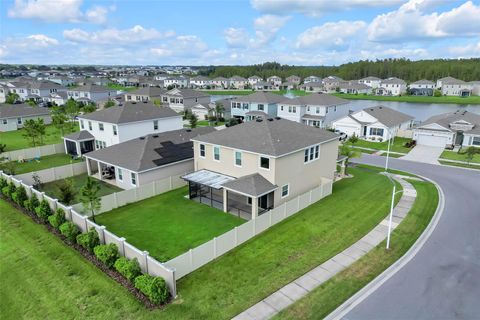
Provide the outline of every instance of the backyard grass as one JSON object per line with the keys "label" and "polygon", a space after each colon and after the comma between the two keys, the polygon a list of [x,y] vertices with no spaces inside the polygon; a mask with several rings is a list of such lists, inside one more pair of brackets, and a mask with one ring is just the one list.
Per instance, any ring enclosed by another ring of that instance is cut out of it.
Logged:
{"label": "backyard grass", "polygon": [[[390,152],[389,157],[395,158],[399,158],[404,156],[404,154],[401,154],[391,153]],[[384,156],[385,156],[386,158],[387,154],[386,152],[383,153],[379,155]]]}
{"label": "backyard grass", "polygon": [[[215,122],[214,121],[202,120],[197,122],[197,127],[202,127],[213,126],[213,127],[217,126],[221,126],[225,124],[225,122],[223,121],[218,121],[215,125]],[[185,124],[184,127],[189,128],[191,127],[190,124]]]}
{"label": "backyard grass", "polygon": [[[258,91],[250,90],[201,90],[204,92],[211,95],[233,95],[235,96],[246,95],[254,93]],[[296,96],[304,96],[308,94],[308,93],[302,90],[298,90],[294,89],[295,90],[284,90],[268,91],[275,94],[284,95],[288,92]]]}
{"label": "backyard grass", "polygon": [[[0,132],[0,144],[6,144],[6,151],[10,151],[22,149],[34,147],[30,138],[27,138],[23,135],[25,131],[23,128],[18,130],[5,132]],[[43,143],[38,143],[36,138],[36,146],[44,145],[62,143],[62,134],[59,129],[52,125],[46,125],[46,133],[43,139]],[[71,132],[75,132],[80,129],[76,123],[72,126],[74,131],[65,130],[64,134],[68,134]]]}
{"label": "backyard grass", "polygon": [[401,223],[392,233],[390,250],[386,251],[384,241],[358,261],[326,282],[306,296],[275,317],[275,319],[304,319],[323,318],[333,311],[340,305],[372,280],[407,252],[428,225],[436,209],[438,202],[438,194],[434,185],[428,182],[411,181],[410,182],[417,191],[417,198],[412,209]]}
{"label": "backyard grass", "polygon": [[[443,152],[440,157],[442,159],[452,160],[468,162],[467,156],[465,152],[466,152],[466,148],[464,148],[461,153],[459,153],[455,151],[451,151],[447,150],[443,151]],[[475,163],[479,163],[480,165],[480,153],[478,153],[473,156],[473,159],[469,162]]]}
{"label": "backyard grass", "polygon": [[[82,161],[81,159],[74,159],[69,155],[61,153],[63,154],[55,154],[41,157],[38,161],[34,159],[30,159],[23,161],[25,162],[12,161],[16,175],[31,172],[38,171],[49,168],[61,166]],[[0,169],[5,168],[9,168],[11,164],[0,164]]]}
{"label": "backyard grass", "polygon": [[[388,147],[388,141],[378,142],[371,141],[367,140],[359,139],[358,140],[353,146],[357,147],[368,148],[378,150],[382,150],[387,151]],[[391,146],[390,151],[404,153],[408,153],[411,149],[404,146],[405,143],[411,141],[411,139],[407,138],[395,137],[394,140],[393,144]],[[352,145],[350,142],[345,142],[347,143],[345,144]]]}
{"label": "backyard grass", "polygon": [[[80,190],[86,182],[88,174],[84,172],[84,174],[77,175],[69,178],[73,181],[74,188],[77,192],[76,196],[72,204],[80,203]],[[45,192],[47,195],[58,199],[59,195],[58,186],[59,180],[54,181],[42,184],[41,191]],[[115,186],[99,180],[97,179],[100,185],[99,195],[103,196],[117,192],[124,190]]]}
{"label": "backyard grass", "polygon": [[459,97],[451,96],[443,96],[439,97],[427,96],[406,96],[408,95],[400,96],[381,96],[358,94],[360,95],[337,93],[333,93],[333,95],[346,99],[357,100],[365,100],[388,101],[408,102],[415,103],[436,103],[459,104],[480,104],[480,96]]}
{"label": "backyard grass", "polygon": [[472,169],[476,169],[480,170],[480,164],[476,164],[470,163],[472,164],[462,163],[457,163],[448,161],[444,161],[440,159],[439,158],[439,163],[443,165],[459,167]]}
{"label": "backyard grass", "polygon": [[243,219],[185,198],[188,193],[187,186],[163,194],[121,207],[100,215],[96,217],[96,221],[114,233],[127,239],[127,241],[140,249],[149,251],[150,255],[161,261],[166,261],[222,234],[245,222]]}
{"label": "backyard grass", "polygon": [[107,87],[115,90],[119,90],[126,91],[126,92],[133,91],[138,89],[139,88],[134,86],[130,87],[125,86],[118,84],[112,83],[108,83],[110,84],[107,84]]}
{"label": "backyard grass", "polygon": [[389,208],[390,183],[385,177],[377,174],[377,170],[349,168],[354,177],[334,183],[334,191],[332,195],[309,207],[218,259],[180,280],[177,285],[179,296],[173,303],[162,310],[147,310],[119,285],[108,278],[79,255],[64,245],[55,237],[1,200],[0,205],[1,230],[0,257],[4,263],[0,271],[2,307],[2,316],[9,319],[28,318],[70,319],[75,318],[148,319],[226,319],[234,316],[282,286],[316,266],[359,239],[385,217]]}

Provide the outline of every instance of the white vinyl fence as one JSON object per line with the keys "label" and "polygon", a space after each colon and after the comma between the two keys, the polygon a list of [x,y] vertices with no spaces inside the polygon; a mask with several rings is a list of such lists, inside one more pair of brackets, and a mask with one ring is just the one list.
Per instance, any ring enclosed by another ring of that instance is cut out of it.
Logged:
{"label": "white vinyl fence", "polygon": [[40,201],[44,199],[48,201],[52,210],[59,208],[63,209],[67,220],[71,221],[77,225],[82,232],[86,232],[92,228],[95,228],[102,244],[114,243],[118,246],[120,255],[127,257],[129,259],[137,258],[143,272],[147,273],[153,276],[158,276],[164,278],[173,297],[176,297],[176,284],[175,271],[154,259],[146,251],[142,251],[125,241],[125,238],[121,238],[108,231],[105,226],[100,226],[88,219],[88,217],[80,214],[71,207],[59,203],[57,199],[54,199],[35,189],[30,185],[20,180],[19,178],[8,175],[0,171],[0,176],[9,182],[13,182],[17,186],[23,186],[26,190],[29,197],[33,195],[37,197]]}
{"label": "white vinyl fence", "polygon": [[169,268],[175,270],[176,278],[179,279],[190,273],[245,242],[279,222],[289,217],[310,205],[331,194],[333,181],[325,178],[322,185],[311,190],[261,215],[257,218],[249,221],[189,251],[172,259],[165,263]]}
{"label": "white vinyl fence", "polygon": [[[167,178],[149,183],[132,189],[125,190],[104,196],[101,199],[101,207],[99,211],[94,213],[97,214],[107,212],[130,203],[136,202],[155,196],[186,185],[186,182],[181,178],[184,174],[181,175],[171,176]],[[84,214],[84,215],[91,216],[90,211],[85,211],[83,205],[81,203],[73,205],[73,209]]]}
{"label": "white vinyl fence", "polygon": [[67,178],[87,172],[86,162],[82,161],[57,167],[41,170],[34,172],[24,173],[26,174],[15,175],[15,178],[20,180],[24,182],[29,185],[34,185],[33,175],[36,174],[40,179],[41,183],[47,183],[49,182]]}
{"label": "white vinyl fence", "polygon": [[30,159],[38,157],[46,156],[54,154],[65,153],[65,147],[63,142],[58,144],[54,144],[35,147],[17,150],[4,152],[0,154],[0,158],[3,157],[7,158],[12,161],[15,161],[25,159]]}

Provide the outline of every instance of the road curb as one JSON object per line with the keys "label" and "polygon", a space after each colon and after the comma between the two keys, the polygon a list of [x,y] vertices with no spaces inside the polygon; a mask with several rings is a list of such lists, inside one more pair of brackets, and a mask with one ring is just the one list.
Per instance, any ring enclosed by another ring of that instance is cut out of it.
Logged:
{"label": "road curb", "polygon": [[434,180],[418,175],[417,176],[427,181],[433,183],[437,189],[439,196],[437,208],[430,222],[424,231],[412,246],[404,255],[378,276],[328,315],[323,319],[330,320],[334,320],[341,319],[349,312],[379,288],[384,283],[399,271],[410,261],[411,261],[420,250],[432,234],[438,223],[444,211],[445,201],[444,193],[442,189]]}

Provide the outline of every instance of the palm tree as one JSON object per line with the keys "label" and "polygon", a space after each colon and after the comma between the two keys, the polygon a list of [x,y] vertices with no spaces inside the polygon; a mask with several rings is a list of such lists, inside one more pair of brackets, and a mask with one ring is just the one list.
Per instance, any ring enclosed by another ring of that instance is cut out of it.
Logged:
{"label": "palm tree", "polygon": [[347,172],[349,161],[352,158],[358,158],[361,156],[361,152],[357,150],[356,149],[344,144],[340,148],[340,153],[341,155],[346,157],[345,164],[345,175],[349,174]]}
{"label": "palm tree", "polygon": [[218,102],[216,102],[215,107],[215,115],[217,124],[218,124],[221,113],[222,115],[225,111],[225,109],[222,103]]}

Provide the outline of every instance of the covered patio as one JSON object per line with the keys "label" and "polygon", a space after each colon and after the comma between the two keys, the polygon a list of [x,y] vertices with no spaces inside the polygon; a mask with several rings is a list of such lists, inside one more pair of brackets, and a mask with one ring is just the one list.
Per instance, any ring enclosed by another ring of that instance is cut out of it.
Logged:
{"label": "covered patio", "polygon": [[86,153],[94,151],[94,136],[85,130],[77,132],[67,135],[63,137],[66,153],[75,156],[81,156]]}
{"label": "covered patio", "polygon": [[87,174],[97,179],[118,187],[123,189],[121,185],[117,184],[116,169],[113,165],[106,163],[93,159],[86,157],[87,170]]}
{"label": "covered patio", "polygon": [[263,213],[273,208],[274,204],[274,192],[278,187],[272,184],[258,173],[237,178],[203,169],[181,177],[189,184],[189,199],[211,206],[246,219],[254,219]]}

